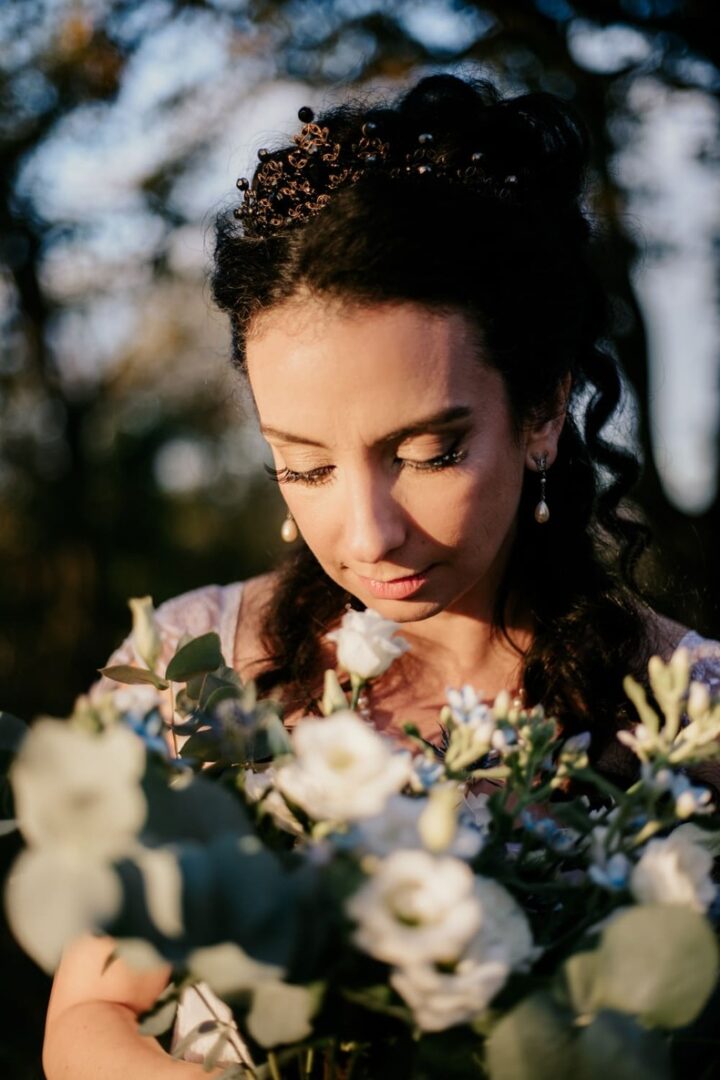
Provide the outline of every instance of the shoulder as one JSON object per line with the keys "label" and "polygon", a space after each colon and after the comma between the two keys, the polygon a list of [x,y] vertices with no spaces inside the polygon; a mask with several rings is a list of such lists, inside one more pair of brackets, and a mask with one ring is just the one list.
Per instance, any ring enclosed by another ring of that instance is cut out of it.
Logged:
{"label": "shoulder", "polygon": [[720,641],[704,637],[695,631],[680,623],[647,609],[647,627],[653,653],[661,656],[664,660],[668,660],[675,650],[681,647],[688,650],[691,666],[691,676],[693,680],[707,683],[713,690],[720,691]]}

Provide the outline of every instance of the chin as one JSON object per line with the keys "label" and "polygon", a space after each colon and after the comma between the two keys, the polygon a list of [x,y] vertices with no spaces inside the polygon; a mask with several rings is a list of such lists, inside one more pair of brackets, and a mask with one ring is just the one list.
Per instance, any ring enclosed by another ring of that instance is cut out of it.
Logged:
{"label": "chin", "polygon": [[411,598],[400,600],[381,599],[371,596],[357,596],[365,605],[387,618],[400,623],[424,621],[444,610],[445,605],[438,601],[432,600]]}

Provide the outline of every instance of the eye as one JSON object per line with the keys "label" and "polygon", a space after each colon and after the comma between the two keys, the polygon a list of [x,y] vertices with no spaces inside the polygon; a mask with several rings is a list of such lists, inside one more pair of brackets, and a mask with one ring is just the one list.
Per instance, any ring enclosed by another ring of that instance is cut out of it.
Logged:
{"label": "eye", "polygon": [[290,483],[302,483],[310,486],[323,484],[329,481],[335,466],[325,466],[305,472],[300,472],[285,468],[277,470],[265,463],[264,468],[271,479],[279,484]]}
{"label": "eye", "polygon": [[456,465],[466,457],[468,450],[460,448],[463,437],[461,434],[445,452],[432,458],[422,461],[416,461],[409,459],[397,458],[398,463],[403,467],[408,467],[420,471],[439,471]]}

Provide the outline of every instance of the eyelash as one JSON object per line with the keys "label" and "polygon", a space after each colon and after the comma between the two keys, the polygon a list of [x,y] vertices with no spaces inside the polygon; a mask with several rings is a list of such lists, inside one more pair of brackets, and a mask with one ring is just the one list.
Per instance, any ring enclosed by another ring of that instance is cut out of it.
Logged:
{"label": "eyelash", "polygon": [[[302,483],[309,486],[327,483],[330,479],[334,466],[326,466],[306,472],[298,472],[286,468],[279,470],[265,464],[264,469],[272,480],[280,484],[289,483]],[[460,449],[461,435],[446,452],[422,463],[414,462],[403,459],[397,459],[403,467],[408,467],[421,472],[432,472],[441,471],[459,464],[466,457],[467,451]]]}

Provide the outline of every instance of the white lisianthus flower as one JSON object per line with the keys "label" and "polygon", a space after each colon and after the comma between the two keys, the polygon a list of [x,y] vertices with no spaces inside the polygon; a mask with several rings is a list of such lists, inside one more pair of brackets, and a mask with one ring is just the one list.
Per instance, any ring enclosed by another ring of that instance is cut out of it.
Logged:
{"label": "white lisianthus flower", "polygon": [[497,882],[489,878],[475,876],[475,895],[482,908],[482,920],[474,947],[484,960],[496,960],[506,964],[513,970],[523,970],[536,958],[537,952],[535,948],[529,923],[523,911],[508,891]]}
{"label": "white lisianthus flower", "polygon": [[703,832],[697,826],[686,824],[676,828],[667,838],[651,840],[631,874],[630,887],[633,894],[640,903],[655,903],[687,905],[699,912],[705,912],[715,898],[716,888],[710,877],[714,858],[702,843]]}
{"label": "white lisianthus flower", "polygon": [[391,984],[412,1009],[415,1021],[423,1031],[437,1031],[472,1020],[484,1011],[505,983],[512,969],[524,969],[536,954],[529,925],[525,915],[507,891],[494,880],[476,877],[474,890],[481,909],[481,924],[452,970],[441,970],[433,963],[405,964],[393,972],[390,978]]}
{"label": "white lisianthus flower", "polygon": [[426,964],[396,969],[390,976],[390,983],[411,1008],[415,1022],[422,1031],[439,1031],[458,1024],[469,1022],[484,1011],[507,980],[509,969],[503,962],[477,959],[470,950],[470,954],[463,957],[452,972],[439,971],[434,965]]}
{"label": "white lisianthus flower", "polygon": [[96,735],[77,730],[66,722],[44,719],[36,722],[25,739],[10,772],[18,821],[22,832],[31,845],[72,851],[84,859],[112,860],[125,854],[145,821],[147,806],[140,784],[145,766],[145,751],[142,741],[123,725],[116,725]]}
{"label": "white lisianthus flower", "polygon": [[387,963],[407,966],[428,962],[455,962],[482,922],[482,906],[475,893],[475,877],[466,864],[450,856],[435,856],[422,851],[401,850],[393,853],[383,860],[374,876],[351,897],[347,904],[348,915],[358,924],[353,940],[360,949]]}
{"label": "white lisianthus flower", "polygon": [[135,651],[139,658],[147,664],[148,669],[153,670],[162,650],[162,640],[160,632],[155,616],[152,597],[147,596],[140,598],[133,598],[128,601],[132,613],[133,625],[131,640]]}
{"label": "white lisianthus flower", "polygon": [[[413,798],[401,795],[394,795],[388,801],[382,814],[363,820],[358,827],[357,846],[362,851],[383,857],[398,849],[421,849],[424,845],[419,826],[420,821],[428,806],[427,798]],[[460,824],[447,850],[447,854],[466,859],[473,858],[482,847],[483,835],[477,829]]]}
{"label": "white lisianthus flower", "polygon": [[393,661],[409,649],[409,645],[404,639],[394,636],[400,624],[383,617],[371,608],[364,611],[349,611],[344,614],[339,629],[326,635],[327,640],[336,643],[338,661],[344,670],[364,680],[380,676],[387,670]]}
{"label": "white lisianthus flower", "polygon": [[291,734],[296,758],[291,762],[278,768],[275,781],[277,789],[292,803],[296,804],[317,821],[346,822],[373,816],[382,811],[388,798],[402,789],[410,775],[411,762],[409,754],[392,752],[391,744],[366,725],[353,711],[344,710],[324,719],[306,718],[298,723]]}

